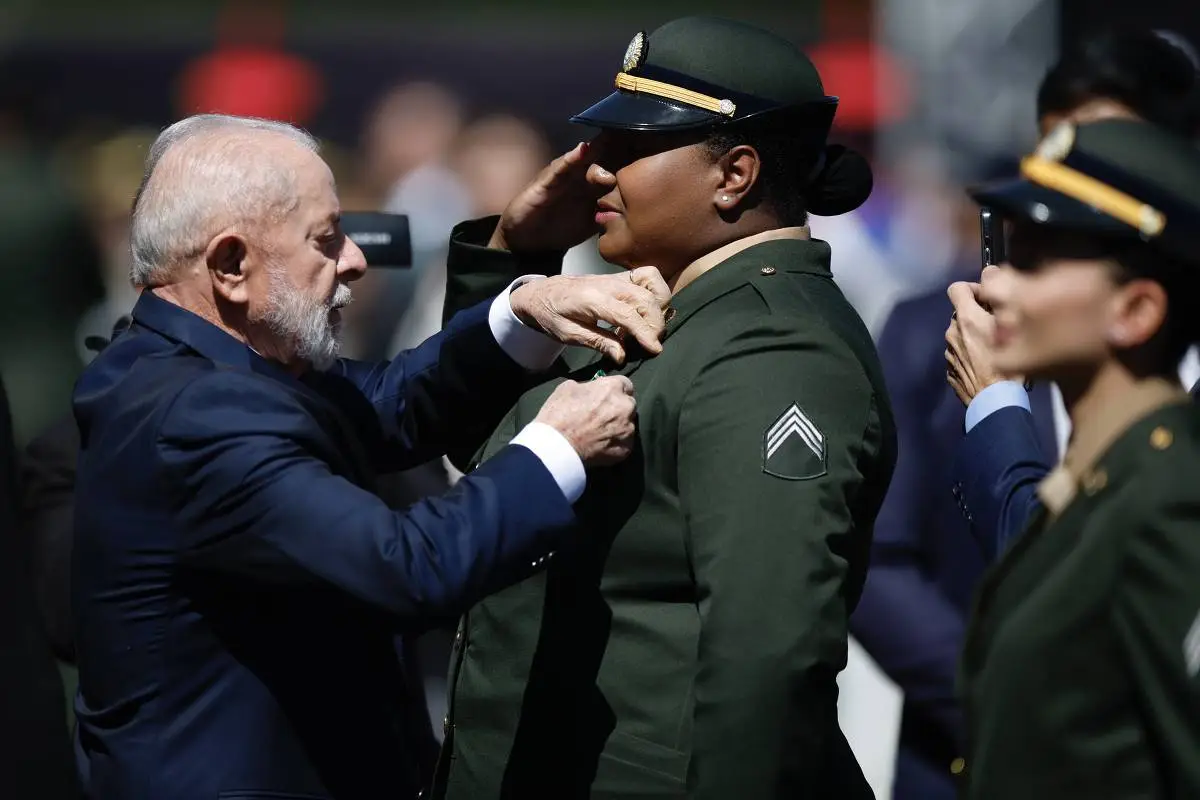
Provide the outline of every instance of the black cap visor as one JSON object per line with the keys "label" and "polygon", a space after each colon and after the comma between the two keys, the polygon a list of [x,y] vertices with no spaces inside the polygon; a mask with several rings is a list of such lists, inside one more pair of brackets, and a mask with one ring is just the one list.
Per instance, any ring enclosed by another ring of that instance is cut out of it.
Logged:
{"label": "black cap visor", "polygon": [[1003,217],[1061,229],[1119,235],[1138,236],[1137,230],[1119,220],[1069,196],[1024,179],[1014,179],[985,185],[971,190],[972,197],[981,205],[996,209]]}
{"label": "black cap visor", "polygon": [[714,126],[728,119],[724,116],[698,108],[672,102],[649,95],[617,91],[571,118],[571,122],[607,129],[646,131],[673,130],[684,130]]}
{"label": "black cap visor", "polygon": [[604,129],[643,131],[680,131],[698,129],[713,129],[727,124],[742,125],[756,124],[798,126],[820,131],[823,140],[831,126],[840,99],[835,96],[827,96],[815,101],[786,106],[744,96],[738,101],[738,116],[731,117],[644,93],[616,91],[583,112],[570,118],[571,122]]}

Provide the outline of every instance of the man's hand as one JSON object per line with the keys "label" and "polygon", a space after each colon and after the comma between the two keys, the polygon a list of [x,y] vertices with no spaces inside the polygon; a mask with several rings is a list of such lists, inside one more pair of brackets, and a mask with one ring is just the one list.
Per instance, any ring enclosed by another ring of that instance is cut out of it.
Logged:
{"label": "man's hand", "polygon": [[550,163],[506,208],[488,246],[518,252],[531,252],[566,250],[584,241],[596,232],[595,203],[607,189],[589,184],[585,176],[591,164],[587,143],[582,143]]}
{"label": "man's hand", "polygon": [[586,383],[567,381],[557,387],[544,404],[534,421],[552,426],[565,437],[580,457],[585,466],[601,466],[614,464],[626,459],[632,450],[635,432],[635,402],[632,383],[626,376],[610,376],[595,379]]}
{"label": "man's hand", "polygon": [[[947,363],[947,380],[961,401],[967,406],[986,387],[1003,380],[1022,380],[1021,376],[1003,375],[994,367],[992,350],[995,322],[992,314],[979,302],[983,284],[970,282],[956,282],[949,287],[948,295],[955,310],[945,336],[947,344],[945,355]],[[988,280],[988,271],[998,269],[989,266],[984,272],[983,281]]]}
{"label": "man's hand", "polygon": [[[664,310],[670,300],[670,291],[658,270],[652,267],[642,267],[626,273],[610,275],[576,276],[555,276],[530,282],[515,289],[509,296],[513,313],[526,324],[567,345],[581,345],[601,352],[618,364],[625,361],[624,336],[633,336],[648,354],[657,355],[663,349],[660,339],[665,328]],[[605,322],[612,331],[599,326]]]}

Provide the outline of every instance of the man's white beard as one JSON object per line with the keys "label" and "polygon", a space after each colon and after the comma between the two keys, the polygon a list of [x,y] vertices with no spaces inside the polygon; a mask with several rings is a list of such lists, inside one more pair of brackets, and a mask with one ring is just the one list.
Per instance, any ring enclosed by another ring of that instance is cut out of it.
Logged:
{"label": "man's white beard", "polygon": [[264,320],[272,332],[280,341],[293,343],[295,357],[308,363],[316,370],[323,371],[331,367],[338,357],[341,344],[340,326],[334,326],[329,319],[330,312],[351,303],[352,295],[349,285],[339,283],[331,301],[320,301],[308,296],[293,285],[283,269],[271,269],[268,307]]}

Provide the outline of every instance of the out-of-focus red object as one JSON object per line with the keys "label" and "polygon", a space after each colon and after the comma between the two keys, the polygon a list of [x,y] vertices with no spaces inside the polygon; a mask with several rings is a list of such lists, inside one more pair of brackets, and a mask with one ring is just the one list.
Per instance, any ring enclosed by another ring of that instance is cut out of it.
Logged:
{"label": "out-of-focus red object", "polygon": [[319,73],[302,59],[268,47],[241,45],[221,48],[192,62],[181,76],[179,100],[185,113],[212,112],[277,119],[299,124],[306,124],[319,106],[323,92],[323,82]]}
{"label": "out-of-focus red object", "polygon": [[211,52],[199,57],[188,65],[180,77],[177,99],[183,114],[213,112],[276,119],[303,125],[310,121],[323,100],[324,81],[317,69],[302,58],[288,53],[281,47],[287,14],[287,0],[257,0],[253,3],[229,0],[219,12],[216,28],[217,47]]}
{"label": "out-of-focus red object", "polygon": [[880,47],[866,39],[825,41],[806,50],[820,73],[826,93],[840,98],[834,126],[839,129],[861,131],[902,119],[911,108],[912,96],[911,82],[903,63]]}

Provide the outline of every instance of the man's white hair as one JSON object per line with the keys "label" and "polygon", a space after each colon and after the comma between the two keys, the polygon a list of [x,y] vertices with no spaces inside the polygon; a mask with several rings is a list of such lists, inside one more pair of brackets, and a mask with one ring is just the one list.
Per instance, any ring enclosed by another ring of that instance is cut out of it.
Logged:
{"label": "man's white hair", "polygon": [[297,201],[293,174],[275,159],[263,158],[262,144],[246,134],[264,133],[282,136],[315,153],[320,150],[316,138],[291,124],[271,120],[204,113],[180,120],[162,131],[148,152],[143,179],[134,201],[131,235],[132,264],[131,281],[136,286],[149,286],[169,280],[173,269],[179,264],[199,256],[215,234],[224,227],[240,221],[267,222],[272,214],[282,215],[293,209]]}

